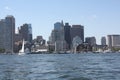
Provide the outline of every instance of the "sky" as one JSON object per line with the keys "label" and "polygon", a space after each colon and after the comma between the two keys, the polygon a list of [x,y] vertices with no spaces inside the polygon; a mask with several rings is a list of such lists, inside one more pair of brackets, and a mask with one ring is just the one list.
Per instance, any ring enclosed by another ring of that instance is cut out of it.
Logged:
{"label": "sky", "polygon": [[120,34],[120,0],[0,0],[0,19],[4,19],[7,15],[12,15],[15,17],[16,23],[16,29],[25,23],[29,23],[32,24],[32,31],[34,39],[37,36],[42,35],[44,39],[48,40],[48,38],[50,35],[54,27],[54,23],[59,22],[63,19],[64,23],[69,22],[70,25],[79,24],[84,26],[85,33],[85,37],[88,37],[95,36],[97,40],[97,43],[100,44],[100,40],[102,36],[106,36],[110,34]]}

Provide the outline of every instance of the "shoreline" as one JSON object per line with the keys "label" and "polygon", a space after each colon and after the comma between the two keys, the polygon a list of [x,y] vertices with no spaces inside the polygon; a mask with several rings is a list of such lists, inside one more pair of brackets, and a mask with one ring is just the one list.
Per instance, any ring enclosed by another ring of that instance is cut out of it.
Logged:
{"label": "shoreline", "polygon": [[[51,52],[53,53],[49,52],[31,52],[24,55],[35,54],[92,54],[90,53],[95,54],[109,54],[113,53],[111,54],[119,53],[120,53],[120,52],[76,52],[78,53],[71,52],[67,53],[69,52]],[[7,55],[18,55],[18,53],[0,53],[0,54]]]}

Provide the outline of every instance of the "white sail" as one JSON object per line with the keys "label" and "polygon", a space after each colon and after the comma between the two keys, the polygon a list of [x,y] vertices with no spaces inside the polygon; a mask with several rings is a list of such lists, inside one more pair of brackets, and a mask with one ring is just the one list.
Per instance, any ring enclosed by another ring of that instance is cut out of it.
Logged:
{"label": "white sail", "polygon": [[22,44],[22,48],[19,52],[19,55],[21,55],[25,54],[24,49],[24,38]]}

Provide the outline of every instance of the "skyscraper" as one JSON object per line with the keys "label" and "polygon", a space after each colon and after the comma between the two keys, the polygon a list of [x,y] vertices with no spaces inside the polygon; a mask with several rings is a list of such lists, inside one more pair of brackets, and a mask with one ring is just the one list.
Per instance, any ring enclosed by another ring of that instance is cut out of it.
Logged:
{"label": "skyscraper", "polygon": [[20,27],[19,32],[22,36],[22,40],[23,39],[26,41],[31,42],[32,40],[32,29],[31,24],[22,24],[24,25]]}
{"label": "skyscraper", "polygon": [[4,47],[5,41],[4,43],[5,35],[5,19],[1,19],[3,20],[0,20],[0,47],[1,49],[5,49],[5,45]]}
{"label": "skyscraper", "polygon": [[58,31],[62,29],[62,25],[61,22],[56,22],[54,25],[54,30],[58,30]]}
{"label": "skyscraper", "polygon": [[70,35],[71,29],[71,25],[70,27],[69,23],[65,23],[64,30],[64,34],[65,40],[68,46],[68,49],[70,49],[71,45],[71,33]]}
{"label": "skyscraper", "polygon": [[107,38],[103,37],[101,39],[101,45],[106,45],[106,39]]}
{"label": "skyscraper", "polygon": [[64,51],[66,48],[66,43],[64,37],[64,26],[63,21],[59,22],[56,22],[54,25],[54,31],[53,29],[51,35],[50,39],[50,43],[54,44],[55,46],[55,50],[58,51]]}
{"label": "skyscraper", "polygon": [[29,42],[32,42],[32,36],[33,38],[32,33],[32,28],[31,24],[28,24],[28,38]]}
{"label": "skyscraper", "polygon": [[111,36],[113,35],[107,35],[108,47],[111,48],[112,48],[112,40]]}
{"label": "skyscraper", "polygon": [[12,53],[14,49],[14,43],[15,29],[15,18],[12,16],[11,15],[7,16],[4,20],[3,18],[0,22],[0,30],[1,28],[0,33],[3,33],[1,34],[0,35],[0,40],[1,38],[0,42],[1,46],[0,47],[6,50],[5,51],[5,52]]}
{"label": "skyscraper", "polygon": [[62,40],[60,41],[64,40],[64,25],[63,21],[59,22],[56,22],[54,25],[54,29],[55,35],[54,33],[56,40]]}
{"label": "skyscraper", "polygon": [[83,43],[84,41],[84,26],[80,25],[72,25],[71,32],[71,39],[72,41],[74,37],[79,36],[81,39]]}

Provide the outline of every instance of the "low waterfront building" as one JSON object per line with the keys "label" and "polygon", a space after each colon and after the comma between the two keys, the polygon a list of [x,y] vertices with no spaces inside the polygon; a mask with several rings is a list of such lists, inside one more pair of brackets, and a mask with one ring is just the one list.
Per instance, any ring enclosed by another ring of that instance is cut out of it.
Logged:
{"label": "low waterfront building", "polygon": [[46,44],[46,40],[42,38],[44,37],[40,36],[37,36],[33,41],[32,49],[31,47],[32,52],[47,52],[48,50],[48,46]]}
{"label": "low waterfront building", "polygon": [[85,42],[92,46],[96,45],[96,38],[94,37],[86,37],[85,40]]}

